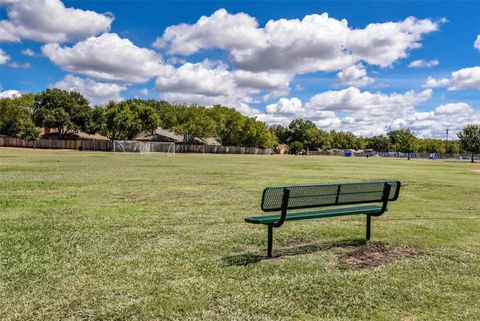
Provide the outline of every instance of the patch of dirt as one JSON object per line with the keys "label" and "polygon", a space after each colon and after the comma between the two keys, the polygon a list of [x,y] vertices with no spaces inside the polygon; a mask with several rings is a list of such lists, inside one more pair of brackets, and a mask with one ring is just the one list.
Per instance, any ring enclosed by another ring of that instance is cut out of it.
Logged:
{"label": "patch of dirt", "polygon": [[388,248],[386,245],[380,242],[370,242],[368,243],[357,247],[351,252],[341,255],[338,259],[341,264],[357,269],[368,269],[384,265],[390,262],[407,258],[419,255],[421,253],[413,249],[401,246],[393,249]]}
{"label": "patch of dirt", "polygon": [[470,171],[476,173],[480,174],[480,169],[470,169]]}

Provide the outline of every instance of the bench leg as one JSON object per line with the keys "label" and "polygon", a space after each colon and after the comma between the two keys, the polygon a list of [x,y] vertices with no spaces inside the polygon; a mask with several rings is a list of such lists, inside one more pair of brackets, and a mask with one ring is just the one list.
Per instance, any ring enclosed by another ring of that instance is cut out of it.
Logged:
{"label": "bench leg", "polygon": [[371,232],[371,215],[367,215],[366,228],[366,240],[368,241],[370,240]]}
{"label": "bench leg", "polygon": [[273,226],[269,225],[268,226],[268,243],[267,254],[269,258],[271,258],[273,257],[272,253],[273,233]]}

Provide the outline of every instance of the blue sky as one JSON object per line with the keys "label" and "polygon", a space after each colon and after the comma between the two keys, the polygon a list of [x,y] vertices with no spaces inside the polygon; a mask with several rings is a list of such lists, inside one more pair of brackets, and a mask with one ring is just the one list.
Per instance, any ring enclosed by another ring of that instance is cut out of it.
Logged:
{"label": "blue sky", "polygon": [[231,106],[243,113],[269,123],[287,124],[296,117],[310,119],[323,129],[349,130],[357,134],[370,136],[398,128],[411,128],[422,137],[442,137],[446,128],[454,132],[466,124],[480,122],[480,1],[457,2],[371,1],[366,2],[274,1],[70,1],[50,0],[0,0],[0,96],[9,96],[26,92],[38,92],[50,87],[81,91],[93,104],[102,104],[111,99],[117,100],[133,97],[164,99],[174,102],[194,102],[206,105],[223,104]]}

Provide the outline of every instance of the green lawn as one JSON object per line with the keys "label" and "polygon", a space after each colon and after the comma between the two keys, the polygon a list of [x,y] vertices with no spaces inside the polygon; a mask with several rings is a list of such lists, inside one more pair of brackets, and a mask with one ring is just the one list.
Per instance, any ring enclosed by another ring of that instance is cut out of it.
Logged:
{"label": "green lawn", "polygon": [[[411,320],[480,320],[480,173],[474,172],[480,165],[457,162],[363,158],[180,154],[171,157],[164,155],[129,155],[93,152],[41,151],[0,149],[0,319],[81,320]],[[274,251],[279,257],[269,260],[263,258],[266,248],[266,227],[243,223],[244,216],[259,214],[261,191],[267,185],[357,181],[371,179],[399,179],[405,185],[397,202],[390,204],[388,213],[373,219],[372,241],[384,243],[391,250],[405,247],[421,254],[367,269],[358,269],[342,262],[339,258],[363,246],[365,218],[361,216],[294,222],[288,222],[274,233]]]}

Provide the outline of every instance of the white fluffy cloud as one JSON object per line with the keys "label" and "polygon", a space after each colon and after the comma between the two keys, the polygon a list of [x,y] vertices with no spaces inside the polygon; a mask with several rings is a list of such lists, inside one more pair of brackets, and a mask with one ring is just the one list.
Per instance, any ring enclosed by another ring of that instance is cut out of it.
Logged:
{"label": "white fluffy cloud", "polygon": [[253,116],[257,115],[261,112],[257,109],[250,107],[250,105],[252,102],[252,98],[248,96],[231,96],[224,95],[212,96],[208,96],[196,94],[175,92],[165,92],[161,94],[162,99],[175,103],[197,104],[209,107],[218,104],[220,104],[234,108],[238,111],[247,116]]}
{"label": "white fluffy cloud", "polygon": [[220,48],[229,51],[235,64],[245,70],[257,71],[278,70],[285,72],[301,71],[306,72],[312,69],[325,70],[336,70],[353,63],[352,57],[342,54],[341,44],[344,31],[348,29],[346,22],[328,18],[328,14],[307,16],[302,21],[281,19],[276,21],[270,20],[264,28],[260,28],[255,18],[243,13],[231,14],[224,9],[220,9],[210,16],[203,16],[194,25],[182,24],[167,28],[162,37],[157,38],[155,45],[169,48],[169,53],[176,54],[190,55],[206,48]]}
{"label": "white fluffy cloud", "polygon": [[242,109],[250,114],[254,111],[247,106],[254,101],[252,95],[263,93],[267,93],[268,97],[272,95],[288,92],[288,87],[290,80],[290,76],[285,74],[260,72],[256,73],[242,70],[232,71],[224,63],[205,60],[200,63],[186,63],[176,68],[171,67],[169,70],[159,75],[156,80],[156,87],[162,94],[162,98],[172,101],[181,102],[192,102],[209,105],[218,104],[223,104]]}
{"label": "white fluffy cloud", "polygon": [[10,58],[9,54],[8,56],[0,47],[0,65],[7,63]]}
{"label": "white fluffy cloud", "polygon": [[184,63],[161,74],[156,81],[156,87],[165,99],[176,99],[180,101],[198,99],[198,103],[232,103],[236,106],[245,106],[255,101],[254,95],[263,93],[263,100],[284,96],[290,91],[289,82],[298,74],[320,71],[338,71],[338,85],[361,87],[372,84],[375,79],[368,76],[362,61],[385,67],[393,64],[396,60],[407,56],[408,50],[419,47],[422,35],[435,31],[441,22],[408,18],[403,21],[368,25],[365,29],[351,29],[346,20],[339,20],[329,17],[328,13],[308,15],[300,19],[281,19],[268,21],[264,27],[260,27],[256,19],[244,13],[230,14],[223,8],[208,16],[202,16],[195,24],[183,24],[171,26],[155,42],[153,46],[166,49],[171,55],[191,55],[208,48],[219,48],[228,52],[234,71],[224,64]]}
{"label": "white fluffy cloud", "polygon": [[154,43],[158,47],[166,47],[171,54],[191,55],[205,48],[220,48],[228,51],[235,66],[239,69],[254,71],[274,71],[294,74],[321,71],[336,71],[354,65],[360,60],[384,67],[389,66],[399,59],[408,56],[408,50],[421,47],[420,41],[423,35],[437,30],[442,21],[436,22],[429,19],[420,20],[410,17],[403,21],[372,24],[363,29],[351,29],[345,19],[339,20],[329,17],[327,13],[308,15],[301,19],[281,19],[268,21],[264,28],[260,28],[255,18],[243,13],[231,14],[224,9],[220,9],[210,16],[203,16],[194,24],[181,24],[167,28],[162,36]]}
{"label": "white fluffy cloud", "polygon": [[285,93],[288,89],[289,84],[292,78],[292,75],[283,73],[275,72],[255,72],[240,70],[235,70],[233,74],[237,86],[245,88],[249,88],[253,90],[268,90],[272,91],[276,93]]}
{"label": "white fluffy cloud", "polygon": [[436,66],[440,63],[439,62],[437,59],[429,60],[425,60],[419,59],[421,60],[415,60],[411,62],[408,66],[410,68],[426,68]]}
{"label": "white fluffy cloud", "polygon": [[459,70],[452,73],[451,83],[448,89],[451,90],[474,89],[480,89],[480,66],[469,68],[464,68]]}
{"label": "white fluffy cloud", "polygon": [[169,47],[169,52],[187,55],[193,54],[201,49],[213,47],[235,50],[247,50],[257,43],[261,43],[265,41],[263,32],[258,29],[258,24],[255,18],[243,13],[235,14],[230,14],[224,9],[220,9],[208,17],[202,16],[195,25],[182,24],[168,27],[165,31],[162,37],[158,37],[153,46],[158,48]]}
{"label": "white fluffy cloud", "polygon": [[296,97],[291,98],[281,98],[275,103],[267,105],[265,109],[265,113],[258,115],[258,119],[270,123],[278,123],[286,125],[293,119],[298,118],[308,119],[316,122],[319,127],[328,127],[339,122],[339,119],[334,111],[326,110],[317,110],[303,106],[302,101]]}
{"label": "white fluffy cloud", "polygon": [[83,41],[77,43],[72,47],[62,47],[57,44],[47,44],[42,47],[42,53],[48,57],[53,63],[70,72],[81,73],[93,78],[110,81],[118,81],[126,83],[143,83],[162,72],[164,68],[168,68],[168,66],[162,65],[161,59],[156,52],[149,49],[137,47],[130,40],[121,38],[116,33],[107,33],[97,37],[91,37]]}
{"label": "white fluffy cloud", "polygon": [[421,47],[420,41],[423,34],[427,34],[438,30],[439,26],[444,20],[436,22],[429,19],[419,20],[413,17],[407,17],[404,21],[369,24],[366,28],[353,30],[348,34],[347,41],[347,48],[351,50],[353,54],[370,64],[378,65],[384,67],[390,66],[398,59],[407,57],[408,50]]}
{"label": "white fluffy cloud", "polygon": [[346,20],[337,20],[329,17],[327,13],[320,15],[307,15],[302,20],[294,19],[290,20],[284,19],[268,21],[264,28],[260,29],[264,35],[264,41],[256,44],[247,49],[230,51],[236,66],[243,69],[252,70],[282,71],[293,73],[304,73],[318,71],[333,71],[341,69],[355,63],[356,59],[344,49],[347,35],[349,30]]}
{"label": "white fluffy cloud", "polygon": [[28,48],[23,50],[22,49],[21,53],[26,56],[33,57],[36,55],[34,51]]}
{"label": "white fluffy cloud", "polygon": [[385,94],[378,92],[372,93],[368,91],[361,91],[353,86],[339,91],[329,91],[313,96],[307,104],[306,107],[310,109],[357,112],[367,111],[371,115],[376,115],[395,114],[402,113],[418,104],[427,100],[432,96],[432,89],[427,89],[419,93],[412,90],[402,94],[400,93]]}
{"label": "white fluffy cloud", "polygon": [[477,36],[477,37],[474,43],[474,48],[479,49],[480,51],[480,34],[478,35]]}
{"label": "white fluffy cloud", "polygon": [[363,92],[356,88],[351,87],[340,91],[330,91],[313,96],[306,105],[306,109],[321,110],[326,110],[344,113],[342,117],[338,117],[337,121],[331,123],[328,127],[330,129],[345,130],[353,132],[358,135],[364,135],[368,136],[385,133],[390,126],[392,120],[399,119],[404,119],[415,110],[415,106],[428,100],[432,96],[432,91],[428,89],[418,93],[413,91],[408,91],[404,93],[396,93],[386,94],[378,92],[373,93],[366,91]]}
{"label": "white fluffy cloud", "polygon": [[334,129],[351,131],[359,135],[370,135],[383,134],[390,128],[394,128],[399,126],[415,113],[415,107],[429,99],[433,92],[429,89],[420,92],[408,91],[404,93],[397,93],[385,94],[378,92],[373,93],[366,91],[361,91],[357,88],[351,87],[343,90],[324,92],[313,96],[304,106],[299,98],[282,98],[276,103],[267,105],[265,114],[259,114],[258,118],[269,123],[276,123],[287,124],[292,120],[299,117],[312,120],[321,128],[328,130]]}
{"label": "white fluffy cloud", "polygon": [[451,73],[451,77],[449,78],[436,79],[429,76],[427,80],[423,86],[425,88],[431,88],[448,86],[448,90],[457,90],[476,89],[480,89],[480,66],[474,66],[476,67],[464,68],[459,70]]}
{"label": "white fluffy cloud", "polygon": [[448,85],[450,81],[448,78],[436,79],[430,76],[429,76],[426,81],[422,86],[424,88],[434,88],[446,86]]}
{"label": "white fluffy cloud", "polygon": [[337,74],[338,80],[338,85],[343,85],[359,87],[363,87],[373,83],[375,79],[367,76],[367,72],[362,64],[353,65],[345,68]]}
{"label": "white fluffy cloud", "polygon": [[18,42],[22,39],[27,39],[42,42],[63,42],[81,39],[104,32],[109,31],[112,22],[114,18],[109,14],[99,14],[93,11],[89,11],[65,7],[61,0],[30,0],[26,1],[8,0],[0,0],[0,6],[6,6],[7,12],[8,20],[0,20],[0,41],[11,41]]}
{"label": "white fluffy cloud", "polygon": [[432,137],[443,138],[445,131],[447,128],[453,134],[459,131],[465,126],[474,122],[480,122],[480,114],[473,109],[470,105],[462,102],[439,105],[433,111],[427,112],[414,112],[403,120],[396,122],[397,127],[407,127],[415,131],[415,133],[421,137]]}
{"label": "white fluffy cloud", "polygon": [[276,103],[270,104],[266,106],[265,110],[267,114],[278,114],[293,115],[297,115],[305,112],[305,110],[302,106],[302,103],[300,99],[295,97],[289,99],[287,98],[282,98]]}
{"label": "white fluffy cloud", "polygon": [[0,92],[0,98],[12,98],[21,96],[21,92],[17,90],[5,90]]}
{"label": "white fluffy cloud", "polygon": [[121,92],[127,89],[127,87],[116,84],[99,82],[91,79],[84,79],[70,75],[66,75],[62,80],[52,85],[51,87],[59,88],[59,89],[78,92],[82,94],[93,104],[104,104],[111,100],[117,101],[122,99]]}
{"label": "white fluffy cloud", "polygon": [[469,105],[465,103],[449,103],[447,104],[441,105],[436,108],[435,111],[436,114],[449,114],[465,113],[463,112],[469,113],[473,112],[473,108]]}
{"label": "white fluffy cloud", "polygon": [[223,95],[227,96],[234,93],[235,87],[233,76],[227,69],[227,66],[223,64],[214,64],[207,61],[195,64],[187,63],[176,69],[172,69],[170,73],[166,73],[157,77],[156,84],[157,89],[167,92],[201,95],[211,97]]}
{"label": "white fluffy cloud", "polygon": [[352,132],[358,135],[369,136],[383,134],[392,129],[411,128],[419,137],[431,137],[442,138],[447,128],[453,133],[460,131],[466,124],[480,122],[480,113],[466,103],[460,102],[441,105],[430,111],[424,112],[417,111],[416,107],[431,97],[431,90],[425,90],[419,93],[409,91],[402,94],[389,94],[362,92],[354,87],[339,91],[329,91],[313,96],[304,106],[298,98],[282,98],[277,103],[268,105],[264,114],[258,114],[258,119],[272,124],[277,123],[286,125],[292,120],[299,117],[312,120],[321,128],[325,130],[333,129]]}

